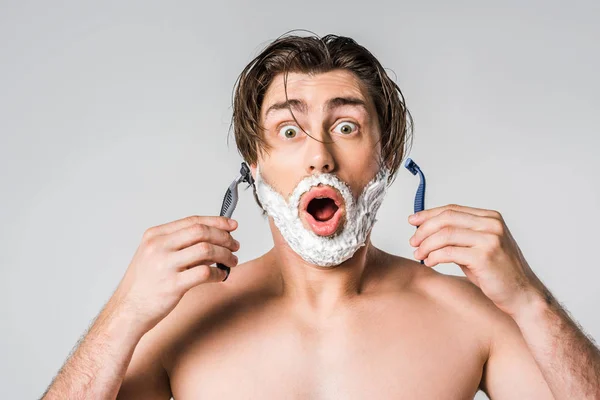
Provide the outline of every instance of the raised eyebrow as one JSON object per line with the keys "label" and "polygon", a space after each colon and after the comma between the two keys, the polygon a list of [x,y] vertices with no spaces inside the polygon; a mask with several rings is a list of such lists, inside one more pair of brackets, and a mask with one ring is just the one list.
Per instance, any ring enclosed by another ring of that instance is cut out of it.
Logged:
{"label": "raised eyebrow", "polygon": [[326,111],[331,111],[337,108],[344,106],[356,106],[362,108],[367,112],[367,104],[363,99],[355,97],[337,97],[331,99],[327,101],[325,108]]}
{"label": "raised eyebrow", "polygon": [[[362,108],[366,111],[368,110],[366,102],[362,99],[357,97],[336,97],[328,100],[325,105],[325,110],[329,112],[337,108],[350,105],[351,106],[356,106]],[[290,100],[275,103],[268,108],[265,115],[265,121],[271,113],[277,110],[292,108],[295,111],[302,113],[306,113],[308,109],[308,105],[305,101],[298,99],[288,99]]]}
{"label": "raised eyebrow", "polygon": [[277,110],[279,110],[291,108],[295,111],[302,113],[306,113],[308,109],[308,105],[303,100],[295,99],[288,99],[290,100],[275,103],[268,108],[265,115],[265,121],[271,113]]}

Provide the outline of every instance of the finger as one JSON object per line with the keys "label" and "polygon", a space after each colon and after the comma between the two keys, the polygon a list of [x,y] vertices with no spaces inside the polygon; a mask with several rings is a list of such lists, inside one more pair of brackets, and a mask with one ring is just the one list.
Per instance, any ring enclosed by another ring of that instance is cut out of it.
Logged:
{"label": "finger", "polygon": [[166,235],[184,228],[194,224],[200,224],[209,225],[223,230],[232,231],[237,228],[237,221],[224,216],[202,216],[194,215],[164,224],[152,227],[147,230],[144,235],[148,237],[151,237],[159,235]]}
{"label": "finger", "polygon": [[423,240],[414,252],[415,259],[424,260],[432,252],[447,246],[473,247],[484,244],[487,234],[474,231],[470,229],[461,228],[457,228],[453,226],[447,226],[435,232]]}
{"label": "finger", "polygon": [[475,274],[467,267],[463,265],[459,265],[459,266],[467,278],[473,283],[478,286],[479,286],[479,281]]}
{"label": "finger", "polygon": [[427,220],[447,210],[452,210],[470,214],[478,216],[486,217],[501,218],[500,213],[494,210],[490,210],[486,209],[471,207],[454,204],[450,204],[442,206],[428,209],[419,212],[415,214],[409,216],[409,220],[408,222],[416,226],[418,226]]}
{"label": "finger", "polygon": [[459,265],[467,267],[474,264],[476,258],[477,252],[473,247],[447,246],[445,247],[431,252],[424,261],[424,265],[431,267],[435,266],[441,263],[455,263]]}
{"label": "finger", "polygon": [[203,283],[209,283],[222,282],[227,275],[227,272],[216,267],[212,267],[207,265],[200,265],[181,272],[177,276],[177,284],[182,291],[187,291],[196,286]]}
{"label": "finger", "polygon": [[478,216],[453,210],[445,210],[445,211],[427,220],[420,225],[409,240],[410,244],[415,247],[419,246],[426,238],[445,227],[466,228],[476,231],[484,231],[487,229],[489,222],[485,217]]}
{"label": "finger", "polygon": [[209,265],[215,263],[221,263],[231,268],[236,266],[238,262],[238,258],[227,248],[206,242],[201,242],[168,255],[170,265],[179,270],[184,270],[199,265],[204,264]]}
{"label": "finger", "polygon": [[228,248],[232,251],[238,251],[240,246],[238,241],[234,239],[230,233],[224,230],[209,225],[199,224],[193,224],[165,236],[165,247],[171,250],[178,250],[183,249],[197,243],[203,242],[207,242]]}

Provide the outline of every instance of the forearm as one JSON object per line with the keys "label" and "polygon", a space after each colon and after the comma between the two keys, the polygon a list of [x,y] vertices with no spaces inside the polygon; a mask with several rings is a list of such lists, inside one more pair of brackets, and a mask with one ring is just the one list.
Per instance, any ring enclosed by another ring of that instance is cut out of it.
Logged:
{"label": "forearm", "polygon": [[120,311],[110,300],[101,312],[83,339],[61,369],[43,396],[43,400],[66,399],[115,399],[136,346],[144,333],[126,314]]}
{"label": "forearm", "polygon": [[512,316],[518,325],[527,344],[555,398],[560,399],[600,399],[600,352],[593,342],[582,331],[545,287],[541,293],[531,294],[531,300],[519,312]]}

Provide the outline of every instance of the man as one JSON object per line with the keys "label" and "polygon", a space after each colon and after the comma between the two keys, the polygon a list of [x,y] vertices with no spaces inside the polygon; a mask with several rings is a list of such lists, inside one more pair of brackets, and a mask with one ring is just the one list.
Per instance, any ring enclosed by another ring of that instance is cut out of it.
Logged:
{"label": "man", "polygon": [[[471,399],[480,388],[494,399],[600,399],[600,354],[595,346],[578,328],[531,270],[498,211],[452,205],[425,210],[407,221],[418,228],[409,243],[416,248],[414,256],[425,264],[383,252],[368,239],[380,204],[402,160],[411,122],[400,89],[388,78],[377,59],[351,39],[330,35],[322,38],[289,36],[274,41],[243,70],[235,93],[233,122],[237,146],[254,175],[256,199],[268,215],[275,247],[261,257],[239,265],[234,253],[241,246],[231,235],[238,223],[225,217],[193,216],[148,229],[121,283],[72,356],[54,379],[44,398],[206,399],[362,399],[366,398]],[[460,266],[467,278],[442,275],[429,267],[452,261]],[[227,281],[225,272],[209,265],[219,262],[233,268]]]}

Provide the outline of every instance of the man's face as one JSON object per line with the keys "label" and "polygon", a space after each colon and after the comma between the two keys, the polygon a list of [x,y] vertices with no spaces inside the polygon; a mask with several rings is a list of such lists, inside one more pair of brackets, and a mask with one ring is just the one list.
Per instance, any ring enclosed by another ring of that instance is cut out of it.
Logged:
{"label": "man's face", "polygon": [[[377,114],[371,98],[353,73],[345,70],[336,70],[312,76],[289,72],[287,82],[288,101],[299,124],[313,137],[327,143],[322,143],[305,134],[294,120],[287,106],[282,74],[277,75],[268,88],[261,109],[261,123],[265,130],[265,139],[270,147],[269,152],[260,154],[258,161],[262,177],[282,195],[287,199],[301,179],[313,174],[332,173],[349,185],[355,200],[379,169],[380,149],[379,142],[380,134]],[[252,165],[254,177],[256,165]]]}

